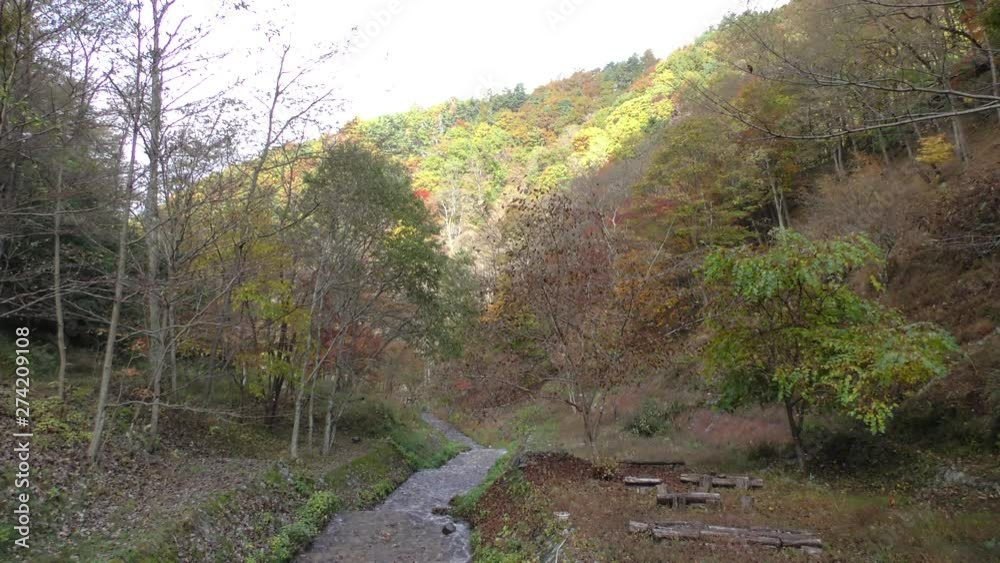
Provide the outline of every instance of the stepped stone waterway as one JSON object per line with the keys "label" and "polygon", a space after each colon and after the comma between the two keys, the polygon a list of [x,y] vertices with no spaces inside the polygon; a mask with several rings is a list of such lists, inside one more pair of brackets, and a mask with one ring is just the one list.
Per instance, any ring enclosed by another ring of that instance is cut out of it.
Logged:
{"label": "stepped stone waterway", "polygon": [[[470,531],[465,523],[432,512],[434,508],[445,507],[454,496],[467,492],[483,481],[490,469],[506,451],[482,447],[447,423],[425,413],[423,419],[446,435],[449,439],[468,445],[470,450],[460,454],[439,469],[417,471],[380,505],[371,510],[346,512],[336,515],[327,528],[297,560],[302,563],[337,562],[455,562],[471,561]],[[443,533],[443,527],[452,522],[456,530],[449,534]]]}

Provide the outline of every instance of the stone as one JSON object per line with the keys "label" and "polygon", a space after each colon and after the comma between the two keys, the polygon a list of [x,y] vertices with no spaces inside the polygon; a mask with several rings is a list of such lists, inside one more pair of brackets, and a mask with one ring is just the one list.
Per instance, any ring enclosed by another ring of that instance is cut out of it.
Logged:
{"label": "stone", "polygon": [[359,437],[356,436],[351,438],[351,442],[354,444],[357,444],[361,442],[363,440]]}
{"label": "stone", "polygon": [[456,525],[452,522],[447,522],[443,527],[441,532],[445,535],[450,535],[456,531]]}

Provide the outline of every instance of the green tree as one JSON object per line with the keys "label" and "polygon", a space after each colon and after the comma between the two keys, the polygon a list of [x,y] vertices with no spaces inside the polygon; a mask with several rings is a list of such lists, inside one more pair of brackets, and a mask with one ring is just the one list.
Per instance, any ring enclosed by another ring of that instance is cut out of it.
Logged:
{"label": "green tree", "polygon": [[297,455],[298,427],[307,385],[312,385],[326,364],[331,364],[331,383],[336,391],[349,395],[335,414],[335,392],[328,396],[322,452],[329,453],[339,418],[351,394],[391,342],[404,341],[416,348],[427,348],[437,343],[435,330],[443,320],[437,297],[447,261],[436,240],[438,231],[422,201],[414,193],[405,167],[361,145],[345,142],[327,147],[316,169],[306,177],[306,198],[316,210],[303,225],[302,245],[320,264],[305,290],[313,292],[312,321],[315,349],[306,349],[296,401],[291,453]]}
{"label": "green tree", "polygon": [[747,247],[713,252],[706,260],[703,273],[706,283],[718,292],[713,325],[715,332],[707,350],[708,371],[722,380],[722,405],[728,409],[749,402],[783,402],[801,469],[806,471],[806,458],[801,435],[803,415],[812,410],[832,410],[862,421],[873,434],[883,432],[899,400],[930,380],[947,374],[947,355],[958,348],[951,336],[933,325],[907,322],[901,315],[855,293],[846,284],[851,274],[866,266],[882,262],[878,248],[861,235],[816,243],[790,230],[778,230],[773,235],[773,246],[760,253]]}

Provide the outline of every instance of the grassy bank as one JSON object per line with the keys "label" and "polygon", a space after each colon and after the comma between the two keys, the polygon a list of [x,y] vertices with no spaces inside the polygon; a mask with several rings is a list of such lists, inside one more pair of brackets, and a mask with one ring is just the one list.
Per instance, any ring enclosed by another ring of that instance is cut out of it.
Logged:
{"label": "grassy bank", "polygon": [[[369,445],[367,453],[326,472],[306,465],[290,466],[282,462],[276,463],[256,484],[228,491],[188,514],[184,520],[163,530],[158,537],[117,556],[113,560],[127,562],[184,560],[215,561],[245,560],[260,563],[279,563],[289,561],[324,529],[331,517],[340,510],[369,508],[379,503],[416,470],[440,466],[462,450],[462,446],[452,442],[411,414],[398,412],[381,403],[373,403],[348,415],[346,430],[363,430]],[[357,424],[374,416],[382,423],[365,427]]]}
{"label": "grassy bank", "polygon": [[[373,397],[351,403],[343,416],[331,453],[325,457],[305,446],[301,461],[287,461],[288,429],[283,422],[271,426],[206,412],[168,410],[163,414],[164,439],[155,455],[147,453],[141,427],[136,426],[141,407],[121,406],[109,414],[109,440],[100,465],[92,468],[84,459],[95,394],[91,374],[81,366],[70,374],[70,391],[65,406],[51,395],[55,387],[41,378],[35,385],[32,406],[34,438],[32,453],[32,521],[31,550],[27,554],[9,551],[13,535],[11,495],[0,498],[0,560],[145,562],[186,560],[209,561],[286,561],[318,534],[335,511],[370,506],[380,501],[416,470],[443,464],[462,449],[412,413]],[[15,461],[10,452],[0,453],[0,488],[10,490]],[[94,359],[73,348],[79,367]],[[0,416],[13,426],[12,409],[2,409]],[[219,403],[219,411],[231,408]],[[51,355],[38,354],[43,361]]]}

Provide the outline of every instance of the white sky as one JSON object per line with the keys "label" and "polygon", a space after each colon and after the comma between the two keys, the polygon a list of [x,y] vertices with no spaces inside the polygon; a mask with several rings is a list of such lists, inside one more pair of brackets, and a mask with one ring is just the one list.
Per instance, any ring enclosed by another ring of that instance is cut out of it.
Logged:
{"label": "white sky", "polygon": [[[481,96],[489,89],[496,91],[524,82],[528,90],[574,71],[597,68],[649,48],[660,58],[693,40],[728,13],[752,7],[762,9],[785,3],[781,0],[523,0],[491,1],[471,0],[248,0],[251,9],[232,12],[233,0],[215,0],[227,3],[226,18],[208,24],[212,30],[204,49],[232,52],[223,62],[211,68],[220,81],[225,76],[266,76],[278,38],[269,43],[260,26],[264,21],[276,21],[284,41],[290,41],[299,55],[308,54],[316,43],[354,40],[357,48],[314,77],[318,85],[337,87],[337,96],[345,101],[345,110],[335,121],[341,123],[353,115],[369,117],[405,110],[415,105],[428,106],[455,97],[460,99]],[[195,0],[180,0],[173,10],[194,15],[191,22],[206,22],[215,9]]]}

